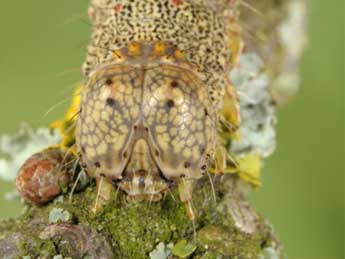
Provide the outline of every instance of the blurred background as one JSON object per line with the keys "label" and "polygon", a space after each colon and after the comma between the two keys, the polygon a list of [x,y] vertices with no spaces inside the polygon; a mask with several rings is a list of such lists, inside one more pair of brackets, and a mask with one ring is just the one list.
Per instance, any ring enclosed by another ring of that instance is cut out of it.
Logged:
{"label": "blurred background", "polygon": [[[344,1],[335,1],[311,0],[309,12],[309,45],[305,52],[301,66],[301,90],[293,101],[279,112],[278,137],[278,147],[274,155],[266,161],[263,173],[263,187],[250,195],[256,208],[270,220],[283,243],[289,259],[344,259],[344,82]],[[88,0],[69,0],[49,1],[45,0],[23,1],[0,0],[0,7],[0,134],[16,132],[21,122],[26,121],[34,128],[46,125],[53,120],[63,115],[74,87],[81,78],[80,71],[89,37],[90,27],[86,15]],[[13,183],[0,182],[0,220],[18,215],[20,211],[20,202],[4,200],[4,195],[13,189]],[[53,105],[64,101],[47,116],[43,116]]]}

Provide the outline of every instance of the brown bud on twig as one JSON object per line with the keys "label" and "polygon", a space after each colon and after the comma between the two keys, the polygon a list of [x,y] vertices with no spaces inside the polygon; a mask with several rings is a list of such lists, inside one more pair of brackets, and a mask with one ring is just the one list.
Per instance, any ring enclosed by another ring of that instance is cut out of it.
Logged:
{"label": "brown bud on twig", "polygon": [[69,186],[73,179],[73,173],[71,169],[74,166],[69,166],[74,161],[71,161],[72,155],[68,154],[60,149],[56,148],[45,150],[30,157],[23,165],[19,171],[16,180],[16,187],[21,196],[26,202],[38,205],[42,205],[51,200],[62,193],[63,189]]}

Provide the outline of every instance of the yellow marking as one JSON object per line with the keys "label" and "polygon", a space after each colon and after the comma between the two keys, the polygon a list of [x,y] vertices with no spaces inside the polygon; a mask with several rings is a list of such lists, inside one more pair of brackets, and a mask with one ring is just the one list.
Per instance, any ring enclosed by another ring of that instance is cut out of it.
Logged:
{"label": "yellow marking", "polygon": [[162,42],[159,42],[155,44],[154,49],[154,55],[159,56],[163,54],[164,54],[165,50],[166,52],[167,46],[166,44]]}
{"label": "yellow marking", "polygon": [[115,60],[119,60],[123,59],[123,56],[120,50],[117,50],[113,51],[113,57]]}
{"label": "yellow marking", "polygon": [[139,56],[141,52],[141,46],[140,44],[136,42],[132,42],[128,47],[129,55],[134,56]]}
{"label": "yellow marking", "polygon": [[175,53],[175,57],[179,60],[185,60],[185,56],[183,52],[179,50],[176,50]]}

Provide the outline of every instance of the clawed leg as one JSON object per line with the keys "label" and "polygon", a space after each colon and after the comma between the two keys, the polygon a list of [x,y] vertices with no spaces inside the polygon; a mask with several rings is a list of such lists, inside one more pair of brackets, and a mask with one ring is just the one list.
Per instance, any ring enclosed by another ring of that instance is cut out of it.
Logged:
{"label": "clawed leg", "polygon": [[185,180],[183,177],[182,180],[179,184],[178,187],[180,199],[185,205],[188,218],[193,221],[195,220],[195,215],[192,206],[192,198],[193,190],[195,182],[194,180]]}
{"label": "clawed leg", "polygon": [[186,212],[188,217],[191,221],[193,225],[194,235],[194,240],[196,243],[197,238],[195,222],[196,217],[194,211],[193,212],[192,200],[192,196],[194,187],[196,180],[187,180],[184,178],[181,179],[183,180],[179,183],[178,187],[180,199],[185,205]]}
{"label": "clawed leg", "polygon": [[112,184],[107,181],[104,176],[102,176],[96,179],[97,185],[97,195],[95,203],[92,208],[92,212],[95,214],[99,212],[108,202],[110,199],[113,188]]}

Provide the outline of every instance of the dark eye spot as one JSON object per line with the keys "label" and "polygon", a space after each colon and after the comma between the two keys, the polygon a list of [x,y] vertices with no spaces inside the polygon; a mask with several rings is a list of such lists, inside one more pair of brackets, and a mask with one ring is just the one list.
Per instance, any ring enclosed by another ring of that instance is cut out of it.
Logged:
{"label": "dark eye spot", "polygon": [[123,155],[124,158],[127,158],[127,152],[124,152]]}
{"label": "dark eye spot", "polygon": [[94,166],[95,164],[95,167],[100,168],[101,166],[100,162],[95,162]]}
{"label": "dark eye spot", "polygon": [[169,110],[173,107],[174,107],[175,104],[173,100],[168,100],[166,104],[167,111],[168,110]]}
{"label": "dark eye spot", "polygon": [[107,98],[106,101],[107,105],[112,106],[110,107],[116,108],[116,103],[115,99],[111,98]]}
{"label": "dark eye spot", "polygon": [[185,169],[186,168],[189,168],[191,166],[190,163],[191,162],[186,161],[184,164]]}
{"label": "dark eye spot", "polygon": [[205,116],[208,116],[209,114],[207,109],[205,108],[204,110]]}
{"label": "dark eye spot", "polygon": [[159,151],[157,150],[155,150],[155,155],[158,156],[159,156]]}
{"label": "dark eye spot", "polygon": [[171,82],[171,87],[176,88],[178,86],[178,82],[174,81]]}
{"label": "dark eye spot", "polygon": [[207,166],[205,165],[204,164],[201,168],[201,170],[206,170]]}
{"label": "dark eye spot", "polygon": [[106,85],[112,85],[113,83],[112,79],[110,78],[108,78],[105,82]]}

